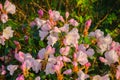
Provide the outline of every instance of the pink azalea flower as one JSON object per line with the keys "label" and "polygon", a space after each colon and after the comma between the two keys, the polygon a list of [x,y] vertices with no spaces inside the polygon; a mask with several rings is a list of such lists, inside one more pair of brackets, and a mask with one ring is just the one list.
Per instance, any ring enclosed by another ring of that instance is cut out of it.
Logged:
{"label": "pink azalea flower", "polygon": [[1,11],[3,7],[1,3],[0,5],[0,9]]}
{"label": "pink azalea flower", "polygon": [[50,10],[49,11],[50,18],[51,18],[55,21],[61,20],[60,19],[60,13],[58,11],[54,11]]}
{"label": "pink azalea flower", "polygon": [[43,10],[40,9],[38,12],[40,19],[42,17],[44,13]]}
{"label": "pink azalea flower", "polygon": [[40,76],[38,76],[34,79],[37,80],[41,80]]}
{"label": "pink azalea flower", "polygon": [[4,5],[4,9],[5,9],[7,13],[14,14],[16,12],[16,8],[14,4],[13,4],[7,0],[6,0]]}
{"label": "pink azalea flower", "polygon": [[48,31],[43,31],[39,30],[39,35],[42,41],[43,39],[44,41],[44,38],[48,35]]}
{"label": "pink azalea flower", "polygon": [[36,72],[34,73],[38,73],[39,71],[40,69],[41,71],[41,62],[40,64],[41,60],[39,59],[35,59],[37,60],[33,60],[32,65],[32,70]]}
{"label": "pink azalea flower", "polygon": [[4,24],[5,23],[8,21],[8,15],[6,14],[1,14],[1,20]]}
{"label": "pink azalea flower", "polygon": [[60,17],[60,21],[65,22],[64,18],[61,16]]}
{"label": "pink azalea flower", "polygon": [[0,44],[5,45],[5,38],[2,36],[0,36]]}
{"label": "pink azalea flower", "polygon": [[71,74],[72,74],[72,70],[71,69],[68,69],[62,73],[68,75]]}
{"label": "pink azalea flower", "polygon": [[66,45],[71,45],[76,46],[77,43],[78,45],[78,40],[80,37],[78,33],[78,29],[77,28],[73,28],[65,37],[64,41],[62,42]]}
{"label": "pink azalea flower", "polygon": [[77,54],[77,60],[81,65],[85,65],[88,61],[86,53],[82,52],[84,51],[79,51]]}
{"label": "pink azalea flower", "polygon": [[118,67],[117,65],[116,76],[115,74],[116,78],[116,79],[120,79],[120,64]]}
{"label": "pink azalea flower", "polygon": [[107,51],[105,54],[105,60],[106,58],[108,62],[107,63],[107,64],[111,65],[109,64],[117,62],[119,61],[117,53],[113,50],[109,50],[111,51]]}
{"label": "pink azalea flower", "polygon": [[60,33],[61,32],[59,28],[57,26],[53,28],[55,29],[51,30],[56,33]]}
{"label": "pink azalea flower", "polygon": [[46,23],[46,21],[44,20],[42,20],[38,18],[37,19],[36,17],[35,22],[38,28],[39,29],[42,25]]}
{"label": "pink azalea flower", "polygon": [[85,25],[86,29],[90,29],[89,28],[91,25],[92,20],[90,19],[86,21]]}
{"label": "pink azalea flower", "polygon": [[86,54],[90,57],[92,57],[94,54],[95,53],[93,49],[89,48],[86,52]]}
{"label": "pink azalea flower", "polygon": [[30,59],[26,60],[22,63],[21,69],[24,71],[25,69],[29,69],[28,70],[32,67],[33,63],[32,64],[33,60],[34,59],[28,60]]}
{"label": "pink azalea flower", "polygon": [[40,28],[44,31],[48,31],[52,28],[51,27],[49,23],[45,23],[47,24],[42,24],[44,25]]}
{"label": "pink azalea flower", "polygon": [[78,26],[79,25],[77,21],[73,19],[70,19],[68,22],[73,26]]}
{"label": "pink azalea flower", "polygon": [[107,63],[108,62],[107,59],[106,59],[103,57],[99,57],[99,60],[104,63]]}
{"label": "pink azalea flower", "polygon": [[18,66],[19,65],[9,65],[7,66],[7,70],[11,71],[10,72],[10,75],[13,75],[15,70],[17,70]]}
{"label": "pink azalea flower", "polygon": [[107,75],[103,76],[97,75],[93,77],[93,80],[110,80],[109,75]]}
{"label": "pink azalea flower", "polygon": [[79,70],[78,75],[78,79],[76,80],[84,80],[90,77],[88,76],[90,75],[85,74],[83,71]]}
{"label": "pink azalea flower", "polygon": [[71,62],[71,61],[68,57],[64,56],[62,57],[64,62]]}
{"label": "pink azalea flower", "polygon": [[64,24],[64,26],[59,28],[62,32],[66,32],[66,34],[69,30],[69,24]]}
{"label": "pink azalea flower", "polygon": [[51,32],[49,36],[47,38],[48,42],[47,43],[48,45],[52,45],[52,46],[57,42],[58,38],[58,33]]}
{"label": "pink azalea flower", "polygon": [[68,55],[70,50],[70,47],[68,46],[67,45],[64,49],[64,47],[60,49],[60,53],[63,55]]}
{"label": "pink azalea flower", "polygon": [[66,19],[69,17],[69,12],[67,12],[65,13]]}
{"label": "pink azalea flower", "polygon": [[55,48],[52,48],[49,44],[46,48],[47,53],[50,54],[54,54],[55,52]]}
{"label": "pink azalea flower", "polygon": [[6,73],[5,66],[3,64],[0,69],[1,75],[5,75]]}
{"label": "pink azalea flower", "polygon": [[44,55],[46,51],[44,47],[43,49],[39,50],[38,55],[39,60],[40,59],[44,59],[45,56]]}
{"label": "pink azalea flower", "polygon": [[24,59],[25,54],[23,52],[19,51],[19,53],[15,53],[15,57],[18,61],[23,62],[24,62],[25,57]]}
{"label": "pink azalea flower", "polygon": [[23,75],[19,75],[16,79],[17,80],[25,80]]}
{"label": "pink azalea flower", "polygon": [[47,66],[46,64],[46,69],[44,70],[47,76],[47,74],[54,74],[55,73],[55,69],[54,71],[53,67],[57,60],[55,59],[57,58],[52,55],[50,55],[50,57],[48,59]]}

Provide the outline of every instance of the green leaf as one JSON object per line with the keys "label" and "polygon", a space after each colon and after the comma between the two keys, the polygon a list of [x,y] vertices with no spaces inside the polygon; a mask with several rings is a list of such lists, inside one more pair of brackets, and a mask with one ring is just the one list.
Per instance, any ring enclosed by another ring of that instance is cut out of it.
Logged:
{"label": "green leaf", "polygon": [[40,40],[39,43],[39,44],[41,47],[45,47],[45,46],[44,42]]}

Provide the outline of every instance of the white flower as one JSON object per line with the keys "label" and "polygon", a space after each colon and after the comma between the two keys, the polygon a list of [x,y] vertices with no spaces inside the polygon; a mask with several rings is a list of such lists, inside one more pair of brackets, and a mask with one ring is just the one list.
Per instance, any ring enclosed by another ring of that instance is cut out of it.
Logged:
{"label": "white flower", "polygon": [[85,65],[88,61],[86,53],[84,53],[84,52],[80,50],[77,54],[77,60],[81,65]]}
{"label": "white flower", "polygon": [[16,9],[15,5],[10,2],[7,0],[6,1],[4,5],[4,8],[8,14],[9,13],[14,14],[16,10]]}
{"label": "white flower", "polygon": [[111,65],[109,64],[117,62],[119,61],[117,53],[113,50],[109,50],[111,51],[107,51],[105,54],[105,60],[106,58],[108,63],[107,64]]}
{"label": "white flower", "polygon": [[18,65],[9,65],[8,67],[7,65],[7,70],[11,71],[10,72],[10,75],[13,75],[15,70],[18,68]]}
{"label": "white flower", "polygon": [[13,37],[13,32],[15,31],[11,30],[11,27],[8,27],[4,29],[3,32],[3,37],[6,37],[4,38],[9,39],[11,37]]}

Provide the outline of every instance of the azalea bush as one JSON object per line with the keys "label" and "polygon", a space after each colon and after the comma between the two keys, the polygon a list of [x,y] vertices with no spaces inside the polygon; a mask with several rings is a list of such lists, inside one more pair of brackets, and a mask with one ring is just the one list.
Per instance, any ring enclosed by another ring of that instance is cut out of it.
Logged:
{"label": "azalea bush", "polygon": [[15,21],[9,18],[9,16],[15,16],[14,15],[16,11],[16,6],[11,2],[7,0],[6,0],[4,4],[0,4],[0,21],[1,19],[0,26],[0,80],[119,80],[120,78],[120,43],[113,40],[110,34],[106,34],[103,30],[97,29],[90,31],[92,20],[91,18],[87,19],[85,23],[82,23],[84,26],[82,30],[81,29],[81,22],[78,22],[77,19],[71,17],[71,14],[67,11],[62,14],[58,11],[50,9],[45,13],[46,12],[41,9],[37,11],[39,12],[34,15],[38,15],[32,20],[30,22],[23,25],[17,22],[13,22]]}

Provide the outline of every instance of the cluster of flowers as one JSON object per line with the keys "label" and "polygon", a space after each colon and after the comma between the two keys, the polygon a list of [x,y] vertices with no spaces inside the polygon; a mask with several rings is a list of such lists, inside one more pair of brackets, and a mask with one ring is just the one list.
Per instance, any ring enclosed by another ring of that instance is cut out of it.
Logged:
{"label": "cluster of flowers", "polygon": [[[82,34],[79,33],[79,29],[76,27],[80,25],[79,24],[75,19],[69,19],[69,14],[67,11],[65,14],[65,19],[60,15],[59,11],[49,10],[48,15],[49,13],[49,17],[47,20],[43,19],[43,11],[39,9],[38,14],[39,14],[39,18],[37,18],[29,24],[33,27],[37,26],[37,28],[39,31],[39,36],[41,41],[46,42],[47,46],[44,48],[40,49],[38,53],[36,58],[33,57],[32,54],[19,51],[20,42],[14,41],[16,48],[13,54],[14,54],[14,58],[18,61],[19,61],[19,64],[11,64],[6,66],[2,65],[0,71],[2,76],[3,75],[7,74],[6,72],[7,70],[12,77],[16,70],[20,69],[22,71],[21,72],[16,79],[17,80],[25,80],[26,77],[28,77],[31,70],[36,74],[41,73],[39,72],[44,71],[46,76],[47,75],[52,74],[56,74],[58,80],[63,80],[68,74],[70,79],[79,80],[84,80],[89,78],[93,80],[109,80],[114,77],[115,75],[116,79],[120,79],[120,62],[119,58],[120,54],[120,44],[117,42],[113,41],[110,35],[104,36],[104,33],[100,30],[98,29],[93,32],[88,33],[88,31],[91,25],[92,20],[90,19],[85,23],[85,27]],[[95,64],[93,60],[96,54],[100,54],[100,56],[95,57],[100,59],[98,60],[105,65],[108,65],[112,69],[111,65],[114,65],[117,67],[114,70],[115,74],[109,74],[113,72],[106,73],[104,76],[98,75],[100,74],[93,75],[89,74],[89,69],[94,68],[93,64],[91,63]],[[7,27],[7,28],[3,30],[3,34],[0,38],[0,44],[5,45],[4,41],[9,38],[14,36],[13,35],[14,30],[11,30],[11,27]],[[4,8],[7,13],[9,13],[13,14],[15,11],[15,6],[7,0],[5,3]],[[83,40],[80,44],[81,37],[84,41],[84,37],[88,37],[88,39],[92,41],[91,42],[92,46],[96,46],[97,48],[96,49],[92,48],[90,44],[86,44]],[[2,12],[1,17],[2,18],[2,14],[6,15],[1,5],[0,8]],[[42,76],[37,76],[36,75],[35,80],[40,80],[41,78],[40,77]],[[1,19],[1,20],[4,24],[7,20],[7,18],[3,18],[6,20]],[[54,46],[59,43],[59,49],[58,49]],[[77,77],[73,76],[73,74],[77,74]],[[58,24],[62,24],[62,28],[60,25]],[[117,66],[116,65],[115,63],[118,63]],[[2,60],[1,56],[0,60]]]}

